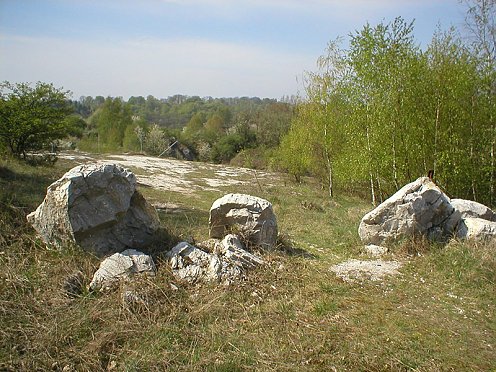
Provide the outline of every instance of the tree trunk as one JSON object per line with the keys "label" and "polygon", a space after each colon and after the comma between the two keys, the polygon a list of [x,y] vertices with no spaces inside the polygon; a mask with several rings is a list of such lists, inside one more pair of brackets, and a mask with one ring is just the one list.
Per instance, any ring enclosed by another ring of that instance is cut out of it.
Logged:
{"label": "tree trunk", "polygon": [[470,132],[470,149],[471,179],[472,197],[474,201],[477,201],[476,192],[476,171],[477,167],[475,163],[474,154],[474,140],[475,142],[474,133],[474,97],[472,97],[471,104],[471,109]]}
{"label": "tree trunk", "polygon": [[397,167],[397,163],[396,156],[397,156],[396,151],[395,137],[395,133],[393,133],[392,147],[393,155],[393,172],[394,182],[396,190],[400,189],[399,188],[398,177]]}
{"label": "tree trunk", "polygon": [[441,103],[441,99],[439,97],[436,110],[435,126],[434,145],[434,151],[433,168],[434,174],[437,174],[437,153],[438,147],[439,127],[439,120]]}
{"label": "tree trunk", "polygon": [[375,189],[371,161],[372,161],[370,140],[369,131],[368,125],[367,124],[366,130],[367,148],[369,156],[369,163],[370,161],[369,172],[371,189],[371,193],[372,203],[375,207],[377,205],[376,202]]}
{"label": "tree trunk", "polygon": [[382,193],[383,195],[381,185],[379,174],[379,173],[376,174],[377,186],[377,191],[379,202],[381,203],[383,202]]}
{"label": "tree trunk", "polygon": [[493,127],[493,139],[491,145],[491,159],[490,180],[490,204],[492,208],[494,206],[495,180],[495,150],[496,142],[494,138],[496,135],[496,131],[494,128],[494,124]]}
{"label": "tree trunk", "polygon": [[330,156],[327,144],[327,138],[328,134],[327,129],[327,123],[324,117],[324,148],[328,171],[329,182],[328,187],[329,196],[332,198],[333,196],[333,190],[332,171],[332,165]]}

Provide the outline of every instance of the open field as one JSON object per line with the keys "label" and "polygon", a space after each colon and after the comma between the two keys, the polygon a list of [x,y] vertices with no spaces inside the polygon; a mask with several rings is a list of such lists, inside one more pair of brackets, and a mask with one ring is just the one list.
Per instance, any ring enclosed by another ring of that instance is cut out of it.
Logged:
{"label": "open field", "polygon": [[[0,370],[129,371],[177,370],[182,371],[337,371],[348,370],[495,371],[496,364],[496,242],[485,244],[452,242],[446,246],[430,245],[424,242],[405,242],[395,247],[384,259],[400,262],[399,274],[376,281],[345,282],[329,270],[332,266],[352,258],[365,259],[357,232],[358,222],[372,206],[357,197],[340,195],[331,200],[312,179],[296,185],[287,176],[237,168],[173,160],[121,155],[107,156],[106,160],[118,162],[136,173],[141,191],[157,208],[163,225],[171,235],[152,251],[159,268],[158,276],[142,280],[148,299],[146,306],[131,310],[123,306],[117,292],[106,294],[87,293],[77,298],[65,298],[61,286],[65,277],[78,270],[83,271],[86,285],[99,264],[99,259],[74,247],[61,251],[44,247],[24,219],[44,198],[46,187],[73,166],[91,160],[94,156],[72,153],[63,156],[54,167],[33,167],[10,160],[0,160]],[[248,279],[228,287],[211,285],[193,286],[177,282],[165,265],[162,254],[182,239],[200,241],[208,238],[208,212],[215,199],[229,192],[249,193],[272,201],[279,224],[281,248],[263,256],[268,264],[248,274]]]}

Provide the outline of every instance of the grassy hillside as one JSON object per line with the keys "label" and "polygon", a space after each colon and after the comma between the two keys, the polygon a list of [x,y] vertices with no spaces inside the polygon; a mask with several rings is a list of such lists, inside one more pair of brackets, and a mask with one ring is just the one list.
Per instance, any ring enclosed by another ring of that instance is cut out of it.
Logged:
{"label": "grassy hillside", "polygon": [[[214,186],[206,181],[222,174],[221,169],[196,163],[186,165],[193,168],[182,177],[192,192],[142,187],[141,192],[151,201],[176,205],[174,209],[161,209],[159,214],[170,235],[163,244],[152,249],[159,269],[157,277],[143,279],[138,285],[145,289],[147,305],[130,309],[123,306],[118,291],[108,294],[87,294],[74,298],[66,297],[62,289],[64,278],[81,269],[87,285],[100,260],[72,246],[62,251],[44,247],[24,219],[43,199],[47,186],[76,164],[76,160],[61,159],[53,168],[33,167],[6,160],[0,162],[0,370],[84,370],[152,371],[157,370],[204,371],[394,370],[438,371],[443,370],[496,370],[496,243],[484,244],[451,243],[445,247],[412,242],[398,245],[387,258],[402,261],[401,274],[378,282],[346,283],[336,277],[329,267],[352,257],[364,259],[356,230],[360,219],[371,206],[358,198],[342,195],[331,201],[310,179],[296,185],[282,175],[260,175],[241,170],[235,177],[239,182]],[[229,192],[241,192],[260,196],[272,202],[279,221],[281,248],[264,256],[268,264],[250,273],[247,280],[228,287],[186,285],[175,280],[162,257],[175,241],[192,238],[198,242],[208,237],[208,212],[213,200]],[[139,179],[154,172],[133,168]]]}

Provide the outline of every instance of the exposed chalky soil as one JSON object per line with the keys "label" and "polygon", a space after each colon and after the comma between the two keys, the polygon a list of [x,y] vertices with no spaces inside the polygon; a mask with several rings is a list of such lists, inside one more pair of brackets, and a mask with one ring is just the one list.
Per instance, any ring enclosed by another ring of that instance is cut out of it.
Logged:
{"label": "exposed chalky soil", "polygon": [[198,191],[218,191],[225,187],[240,185],[249,182],[260,182],[266,186],[277,182],[278,178],[271,173],[227,166],[195,162],[190,162],[166,158],[161,158],[138,155],[99,155],[98,157],[81,153],[61,153],[60,158],[74,161],[81,163],[96,161],[112,162],[133,170],[137,176],[139,184],[161,190],[192,194]]}
{"label": "exposed chalky soil", "polygon": [[331,267],[331,271],[335,272],[337,276],[348,282],[371,280],[372,281],[378,281],[383,279],[387,276],[400,274],[398,270],[403,265],[397,261],[371,260],[363,260],[351,259]]}

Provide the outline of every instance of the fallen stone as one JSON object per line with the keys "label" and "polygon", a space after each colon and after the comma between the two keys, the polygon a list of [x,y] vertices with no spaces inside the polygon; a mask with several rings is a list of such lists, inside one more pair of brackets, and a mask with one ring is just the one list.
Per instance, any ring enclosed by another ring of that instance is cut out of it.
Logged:
{"label": "fallen stone", "polygon": [[456,210],[460,212],[461,218],[478,218],[490,221],[496,222],[496,213],[486,206],[480,203],[474,201],[461,199],[452,199],[451,204]]}
{"label": "fallen stone", "polygon": [[490,221],[480,218],[472,218],[469,217],[462,219],[458,226],[457,237],[462,239],[485,240],[490,240],[496,238],[496,222]]}
{"label": "fallen stone", "polygon": [[223,258],[223,261],[229,261],[234,264],[244,269],[254,268],[263,264],[264,263],[263,259],[245,250],[243,245],[238,236],[232,234],[228,234],[224,238],[219,246],[217,246],[217,251],[215,252]]}
{"label": "fallen stone", "polygon": [[169,251],[167,254],[173,274],[179,279],[192,283],[196,283],[200,281],[210,282],[219,280],[220,273],[222,264],[217,256],[203,251],[187,242],[181,242]]}
{"label": "fallen stone", "polygon": [[372,244],[371,244],[364,246],[364,252],[372,256],[381,256],[388,253],[388,248]]}
{"label": "fallen stone", "polygon": [[253,196],[242,194],[228,194],[214,202],[210,210],[209,226],[210,228],[210,237],[215,238],[222,238],[227,234],[234,231],[238,232],[244,236],[250,243],[265,249],[270,249],[274,247],[277,239],[277,220],[272,208],[272,204],[266,200]]}
{"label": "fallen stone", "polygon": [[33,212],[26,217],[33,226],[45,243],[61,247],[67,244],[77,244],[86,250],[101,256],[131,248],[142,249],[152,242],[160,224],[156,211],[143,197],[136,189],[136,179],[133,173],[115,164],[93,163],[75,167],[69,171],[57,181],[48,187],[46,196],[42,204]]}
{"label": "fallen stone", "polygon": [[[363,244],[383,245],[389,243],[416,236],[426,236],[429,240],[442,241],[452,236],[459,221],[459,213],[455,211],[448,198],[428,177],[422,177],[411,183],[404,186],[392,196],[362,218],[358,231]],[[453,218],[453,213],[458,213],[457,217]]]}
{"label": "fallen stone", "polygon": [[221,241],[209,239],[209,243],[213,247],[211,252],[207,252],[186,242],[182,242],[177,245],[167,254],[173,274],[179,279],[190,283],[209,282],[221,283],[227,285],[244,277],[247,270],[252,269],[259,265],[264,264],[262,259],[245,250],[243,245],[238,237],[234,235],[228,235]]}
{"label": "fallen stone", "polygon": [[368,280],[373,281],[379,281],[390,275],[395,275],[399,274],[398,270],[403,265],[399,262],[395,261],[374,260],[368,261],[352,259],[345,262],[332,266],[331,269],[335,274],[346,282],[364,281]]}
{"label": "fallen stone", "polygon": [[129,249],[120,253],[116,253],[105,259],[101,262],[99,268],[95,273],[89,287],[92,290],[104,290],[112,288],[121,280],[128,279],[137,274],[143,274],[154,275],[156,271],[156,268],[152,257],[136,250]]}
{"label": "fallen stone", "polygon": [[204,241],[197,243],[196,246],[197,247],[204,251],[209,253],[213,253],[219,251],[221,242],[221,240],[215,238],[211,238]]}

